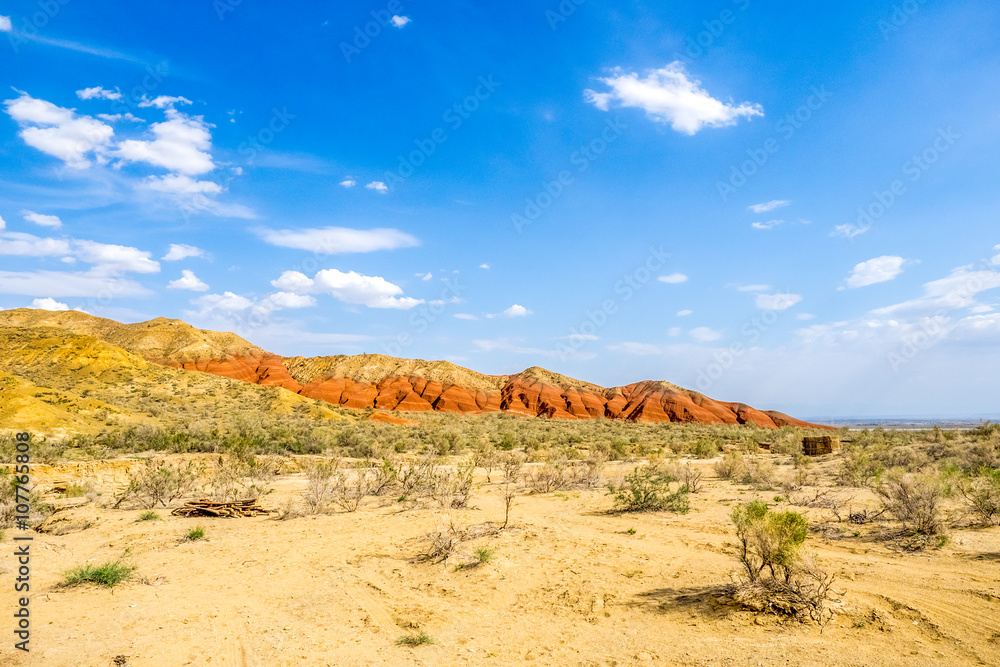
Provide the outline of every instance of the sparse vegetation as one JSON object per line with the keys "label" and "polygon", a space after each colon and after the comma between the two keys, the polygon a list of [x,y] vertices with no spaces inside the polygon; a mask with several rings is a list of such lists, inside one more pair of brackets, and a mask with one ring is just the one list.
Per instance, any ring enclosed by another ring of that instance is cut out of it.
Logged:
{"label": "sparse vegetation", "polygon": [[151,509],[159,505],[164,507],[175,500],[179,500],[195,489],[199,476],[199,471],[192,461],[185,463],[167,461],[163,459],[147,459],[129,474],[127,486],[114,504],[116,508],[129,501],[143,509]]}
{"label": "sparse vegetation", "polygon": [[204,539],[206,532],[203,526],[198,526],[191,529],[186,533],[185,537],[185,541],[196,541]]}
{"label": "sparse vegetation", "polygon": [[474,550],[474,554],[477,560],[480,564],[486,564],[491,561],[496,553],[496,548],[487,547],[483,546]]}
{"label": "sparse vegetation", "polygon": [[660,465],[638,465],[628,474],[621,485],[608,484],[608,489],[614,500],[615,510],[627,512],[643,512],[668,510],[677,513],[683,514],[688,512],[690,508],[688,497],[690,489],[681,483],[675,491],[671,491],[671,484],[678,481]]}
{"label": "sparse vegetation", "polygon": [[99,566],[89,565],[78,566],[64,573],[64,586],[74,586],[88,583],[92,583],[105,587],[111,588],[126,580],[135,572],[136,567],[119,561],[107,562]]}
{"label": "sparse vegetation", "polygon": [[945,530],[941,516],[941,503],[943,492],[941,478],[935,473],[926,473],[914,475],[893,470],[874,490],[880,498],[886,510],[903,523],[905,529],[913,534],[926,535],[939,535]]}
{"label": "sparse vegetation", "polygon": [[161,520],[161,518],[157,512],[152,510],[147,510],[140,515],[136,521],[139,522]]}
{"label": "sparse vegetation", "polygon": [[404,635],[397,639],[397,644],[400,645],[416,647],[427,644],[433,644],[434,642],[433,638],[422,630],[416,633]]}

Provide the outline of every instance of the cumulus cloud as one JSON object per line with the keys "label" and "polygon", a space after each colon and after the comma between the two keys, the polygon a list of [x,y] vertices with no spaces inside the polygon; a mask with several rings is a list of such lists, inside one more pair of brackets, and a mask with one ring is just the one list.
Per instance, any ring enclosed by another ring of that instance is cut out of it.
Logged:
{"label": "cumulus cloud", "polygon": [[204,256],[204,250],[194,246],[183,244],[170,244],[168,252],[162,259],[164,261],[177,261],[192,257],[200,257]]}
{"label": "cumulus cloud", "polygon": [[290,309],[297,309],[315,306],[316,302],[315,298],[309,295],[304,295],[287,292],[278,292],[265,298],[255,307],[262,312],[269,313],[277,310]]}
{"label": "cumulus cloud", "polygon": [[6,111],[21,127],[18,134],[26,144],[61,160],[69,167],[75,169],[84,169],[91,166],[90,154],[95,155],[98,161],[103,161],[114,132],[110,126],[91,117],[78,115],[73,109],[63,108],[46,101],[34,98],[19,90],[20,97],[4,101]]}
{"label": "cumulus cloud", "polygon": [[682,317],[684,317],[689,316],[693,314],[692,310],[685,309],[677,312],[677,316]]}
{"label": "cumulus cloud", "polygon": [[247,298],[228,291],[223,294],[212,294],[203,296],[193,300],[192,303],[202,308],[202,315],[222,313],[225,314],[230,314],[246,310],[253,306],[254,302]]}
{"label": "cumulus cloud", "polygon": [[345,303],[380,309],[396,309],[407,310],[425,301],[403,296],[403,289],[379,276],[366,276],[353,271],[343,272],[336,269],[327,269],[318,272],[313,279],[297,271],[286,271],[271,284],[278,289],[296,294],[328,294]]}
{"label": "cumulus cloud", "polygon": [[351,188],[357,185],[357,181],[350,179],[345,179],[338,184],[346,188]]}
{"label": "cumulus cloud", "polygon": [[114,90],[108,90],[98,86],[76,91],[76,95],[82,100],[98,99],[113,100],[119,100],[123,97],[121,93],[117,88]]}
{"label": "cumulus cloud", "polygon": [[112,114],[102,113],[96,114],[96,117],[109,122],[116,122],[123,120],[139,123],[143,123],[147,121],[134,115],[130,111],[123,114],[121,113]]}
{"label": "cumulus cloud", "polygon": [[685,274],[679,273],[675,273],[658,277],[658,281],[670,284],[678,284],[682,283],[687,282],[689,278]]}
{"label": "cumulus cloud", "polygon": [[25,220],[41,226],[53,228],[58,228],[62,226],[62,221],[58,216],[41,214],[28,210],[23,210],[22,215]]}
{"label": "cumulus cloud", "polygon": [[707,327],[698,327],[690,330],[689,334],[696,342],[709,342],[717,340],[722,337],[722,333]]}
{"label": "cumulus cloud", "polygon": [[209,290],[209,286],[198,278],[191,270],[182,270],[182,277],[178,279],[168,282],[167,289],[177,289],[203,292]]}
{"label": "cumulus cloud", "polygon": [[52,311],[67,311],[70,309],[68,305],[57,301],[50,297],[45,298],[37,298],[32,301],[30,308]]}
{"label": "cumulus cloud", "polygon": [[375,182],[368,183],[365,187],[376,191],[380,193],[384,194],[388,192],[388,187],[384,182],[378,181],[373,181]]}
{"label": "cumulus cloud", "polygon": [[617,68],[610,72],[610,76],[598,79],[611,89],[607,92],[600,93],[589,89],[584,91],[586,101],[607,112],[614,105],[644,109],[654,120],[670,124],[673,129],[684,134],[693,135],[705,127],[721,127],[733,125],[742,117],[764,116],[760,104],[742,103],[738,105],[728,104],[714,98],[702,88],[700,82],[689,78],[682,63],[676,61],[663,68],[647,71],[641,80],[638,74]]}
{"label": "cumulus cloud", "polygon": [[392,25],[398,28],[401,28],[411,22],[410,18],[406,16],[394,15],[391,19]]}
{"label": "cumulus cloud", "polygon": [[[484,263],[484,264],[479,265],[479,268],[486,270],[488,270],[491,268],[489,264]],[[1000,257],[1000,255],[997,256]]]}
{"label": "cumulus cloud", "polygon": [[95,265],[94,270],[104,273],[130,272],[146,274],[160,272],[160,264],[151,258],[151,253],[132,247],[111,244],[107,244],[86,240],[78,240],[73,242],[73,250],[77,259]]}
{"label": "cumulus cloud", "polygon": [[9,16],[0,15],[0,32],[11,32],[13,29],[12,22]]}
{"label": "cumulus cloud", "polygon": [[906,262],[901,256],[882,256],[873,259],[858,263],[846,280],[847,287],[856,288],[889,281],[894,279],[903,272],[903,267]]}
{"label": "cumulus cloud", "polygon": [[520,305],[514,304],[503,311],[502,315],[506,317],[524,317],[530,315],[531,311]]}
{"label": "cumulus cloud", "polygon": [[211,138],[210,127],[201,116],[188,116],[171,108],[166,110],[167,120],[150,125],[150,131],[155,138],[147,141],[141,140],[127,140],[120,143],[115,154],[125,162],[144,162],[186,175],[200,175],[216,169],[210,153],[211,147]]}
{"label": "cumulus cloud", "polygon": [[254,230],[265,242],[275,246],[307,250],[326,255],[369,252],[417,246],[420,242],[410,235],[395,229],[379,228],[368,230],[360,230],[338,227],[328,227],[319,229],[279,230],[262,229]]}
{"label": "cumulus cloud", "polygon": [[791,200],[773,200],[768,202],[750,205],[748,209],[758,214],[770,211],[787,206],[791,204]]}
{"label": "cumulus cloud", "polygon": [[757,307],[764,310],[785,310],[797,304],[802,300],[802,296],[797,294],[783,293],[775,294],[758,294],[755,301]]}
{"label": "cumulus cloud", "polygon": [[13,232],[1,232],[0,237],[0,255],[17,256],[31,256],[35,257],[67,255],[72,252],[70,242],[65,239],[41,238],[30,234]]}
{"label": "cumulus cloud", "polygon": [[6,222],[4,221],[2,217],[0,217],[0,231],[4,230],[6,226]]}

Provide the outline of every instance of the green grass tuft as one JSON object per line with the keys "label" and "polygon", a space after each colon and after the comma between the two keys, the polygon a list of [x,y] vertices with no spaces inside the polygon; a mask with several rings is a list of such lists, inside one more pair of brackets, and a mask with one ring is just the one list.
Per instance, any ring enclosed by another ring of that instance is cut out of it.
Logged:
{"label": "green grass tuft", "polygon": [[421,629],[420,633],[404,635],[397,639],[397,645],[414,646],[418,646],[426,644],[434,644],[434,639]]}
{"label": "green grass tuft", "polygon": [[158,513],[152,510],[149,510],[142,513],[137,520],[137,522],[156,520],[162,520]]}
{"label": "green grass tuft", "polygon": [[88,583],[93,583],[110,588],[129,578],[137,567],[116,561],[105,563],[99,566],[87,565],[76,567],[64,573],[64,585],[73,586]]}
{"label": "green grass tuft", "polygon": [[203,539],[205,536],[205,531],[204,527],[199,526],[190,530],[187,534],[185,538],[188,541],[195,541]]}

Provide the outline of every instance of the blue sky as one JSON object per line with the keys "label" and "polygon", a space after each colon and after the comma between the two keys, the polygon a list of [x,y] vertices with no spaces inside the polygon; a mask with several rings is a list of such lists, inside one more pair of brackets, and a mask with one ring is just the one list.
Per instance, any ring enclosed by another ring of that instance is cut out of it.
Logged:
{"label": "blue sky", "polygon": [[995,415],[1000,354],[1000,236],[995,162],[1000,146],[1000,9],[986,0],[811,5],[741,1],[640,3],[530,1],[494,7],[474,3],[358,2],[281,7],[235,0],[106,6],[53,2],[5,2],[0,13],[0,209],[0,307],[74,308],[124,321],[176,316],[202,327],[233,331],[282,355],[378,353],[452,361],[486,373],[513,373],[535,364],[607,386],[664,378],[713,396],[804,416]]}

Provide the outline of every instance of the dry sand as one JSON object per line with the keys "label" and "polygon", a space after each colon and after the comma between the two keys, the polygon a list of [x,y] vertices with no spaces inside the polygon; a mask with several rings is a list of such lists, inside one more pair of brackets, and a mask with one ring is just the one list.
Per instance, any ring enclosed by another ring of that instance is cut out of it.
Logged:
{"label": "dry sand", "polygon": [[[483,479],[468,509],[446,512],[435,508],[405,509],[390,500],[368,500],[360,511],[282,520],[269,517],[235,519],[179,518],[160,510],[163,521],[136,522],[139,511],[114,510],[90,504],[60,512],[73,521],[93,521],[91,528],[63,535],[37,534],[33,543],[31,656],[18,655],[8,633],[0,664],[54,666],[127,664],[132,666],[427,665],[1000,665],[1000,529],[954,529],[944,548],[910,554],[894,552],[866,533],[854,538],[850,524],[829,524],[845,538],[828,539],[815,530],[806,543],[826,568],[839,574],[836,588],[845,593],[838,614],[821,634],[818,626],[724,606],[712,593],[735,568],[728,514],[733,504],[755,497],[753,490],[714,478],[708,462],[695,462],[706,470],[706,491],[693,496],[691,514],[609,515],[610,500],[601,489],[517,497],[509,529],[462,545],[462,553],[439,565],[417,561],[424,535],[454,520],[463,526],[502,519],[501,495]],[[61,587],[62,573],[74,565],[110,561],[126,553],[137,569],[133,579],[111,590],[93,586]],[[94,478],[107,498],[123,464],[91,464],[89,469],[37,467],[38,480]],[[276,477],[275,490],[261,504],[277,509],[305,486],[303,474]],[[14,580],[13,531],[8,531],[0,561],[1,577]],[[413,647],[397,645],[398,638],[419,629],[432,636],[434,644]],[[476,566],[472,550],[483,545],[497,549],[493,561]],[[184,543],[182,536],[196,524],[207,528],[205,540]],[[814,524],[831,518],[827,510],[808,509]],[[856,507],[873,500],[862,491],[853,490]],[[5,584],[4,609],[14,609],[14,595]],[[628,466],[608,465],[608,476],[619,476]],[[771,503],[778,491],[758,494]]]}

